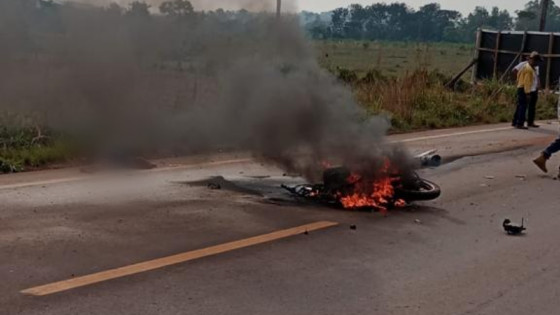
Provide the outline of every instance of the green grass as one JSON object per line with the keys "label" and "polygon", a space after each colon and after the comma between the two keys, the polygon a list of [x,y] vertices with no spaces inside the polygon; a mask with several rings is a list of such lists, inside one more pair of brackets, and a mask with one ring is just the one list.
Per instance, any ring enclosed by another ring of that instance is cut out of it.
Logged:
{"label": "green grass", "polygon": [[69,140],[59,134],[49,133],[39,138],[35,128],[24,127],[16,128],[0,127],[0,173],[13,173],[31,169],[35,169],[44,167],[54,163],[60,163],[72,158],[75,153],[75,149]]}
{"label": "green grass", "polygon": [[465,44],[443,43],[388,42],[378,42],[343,40],[326,40],[322,41],[314,41],[313,45],[319,63],[325,68],[333,71],[339,68],[355,71],[359,75],[365,75],[370,69],[375,69],[386,75],[399,76],[418,69],[436,70],[450,76],[459,72],[472,60],[474,53],[474,46]]}

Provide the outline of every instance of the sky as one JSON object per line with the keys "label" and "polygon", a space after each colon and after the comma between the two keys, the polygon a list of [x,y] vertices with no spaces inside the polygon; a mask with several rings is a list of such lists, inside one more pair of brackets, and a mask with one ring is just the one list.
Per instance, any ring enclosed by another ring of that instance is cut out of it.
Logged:
{"label": "sky", "polygon": [[354,3],[359,3],[363,5],[369,5],[378,2],[384,2],[388,3],[395,2],[403,2],[416,9],[425,4],[436,2],[441,4],[442,8],[460,11],[462,14],[467,14],[473,11],[476,6],[483,6],[489,8],[496,6],[502,9],[507,9],[512,14],[517,10],[522,9],[529,0],[397,0],[393,1],[373,0],[299,0],[299,9],[318,12],[329,11],[335,8],[343,6],[347,6]]}

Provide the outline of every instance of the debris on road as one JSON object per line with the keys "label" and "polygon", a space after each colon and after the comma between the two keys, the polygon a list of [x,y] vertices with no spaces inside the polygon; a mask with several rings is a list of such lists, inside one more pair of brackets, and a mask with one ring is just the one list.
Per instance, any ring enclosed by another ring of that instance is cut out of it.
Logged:
{"label": "debris on road", "polygon": [[221,189],[221,185],[216,183],[208,183],[207,187],[212,190],[219,190]]}
{"label": "debris on road", "polygon": [[294,178],[302,176],[300,174],[292,173],[283,173],[282,176],[285,177],[290,177]]}
{"label": "debris on road", "polygon": [[357,226],[355,225],[350,225],[350,229],[353,230],[357,230]]}
{"label": "debris on road", "polygon": [[222,176],[215,176],[196,181],[179,182],[179,184],[186,184],[190,186],[199,187],[206,187],[207,189],[227,191],[230,191],[242,194],[263,197],[262,192],[258,190],[244,185],[244,181],[231,181],[226,179]]}
{"label": "debris on road", "polygon": [[525,175],[516,175],[515,177],[521,180],[526,180],[527,176]]}
{"label": "debris on road", "polygon": [[442,158],[440,155],[436,154],[437,150],[435,149],[433,150],[427,151],[423,153],[419,154],[415,156],[415,159],[419,161],[421,167],[438,167],[440,166],[442,162]]}
{"label": "debris on road", "polygon": [[507,219],[504,220],[503,225],[504,230],[506,231],[508,235],[518,235],[523,233],[526,229],[524,226],[524,221],[522,217],[522,221],[521,225],[516,225],[511,223],[511,220]]}
{"label": "debris on road", "polygon": [[483,178],[490,180],[496,179],[495,178],[495,176],[492,176],[488,175]]}
{"label": "debris on road", "polygon": [[423,222],[419,219],[415,219],[414,221],[416,224],[420,224]]}

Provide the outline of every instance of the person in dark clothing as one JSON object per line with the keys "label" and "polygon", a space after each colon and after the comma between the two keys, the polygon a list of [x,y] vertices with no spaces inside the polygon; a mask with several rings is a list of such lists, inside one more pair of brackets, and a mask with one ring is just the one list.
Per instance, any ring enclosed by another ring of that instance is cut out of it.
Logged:
{"label": "person in dark clothing", "polygon": [[517,93],[517,106],[516,110],[514,114],[514,119],[512,123],[512,126],[518,129],[528,129],[528,127],[525,127],[526,114],[528,105],[530,102],[530,93],[526,93],[523,88],[518,88]]}
{"label": "person in dark clothing", "polygon": [[538,158],[533,161],[543,172],[547,173],[548,171],[546,164],[552,155],[560,151],[560,137],[558,137],[555,141],[550,144],[541,154]]}
{"label": "person in dark clothing", "polygon": [[539,128],[540,126],[536,124],[535,125],[536,110],[536,106],[539,98],[539,94],[537,89],[536,91],[532,91],[530,94],[528,106],[527,126],[533,128]]}

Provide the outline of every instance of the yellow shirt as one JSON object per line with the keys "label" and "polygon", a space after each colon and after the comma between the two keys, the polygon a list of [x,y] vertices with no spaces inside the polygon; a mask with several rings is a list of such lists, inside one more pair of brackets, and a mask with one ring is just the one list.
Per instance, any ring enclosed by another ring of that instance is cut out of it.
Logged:
{"label": "yellow shirt", "polygon": [[517,77],[517,87],[519,88],[523,88],[526,94],[527,94],[531,93],[535,78],[535,71],[533,67],[528,63],[518,72]]}

